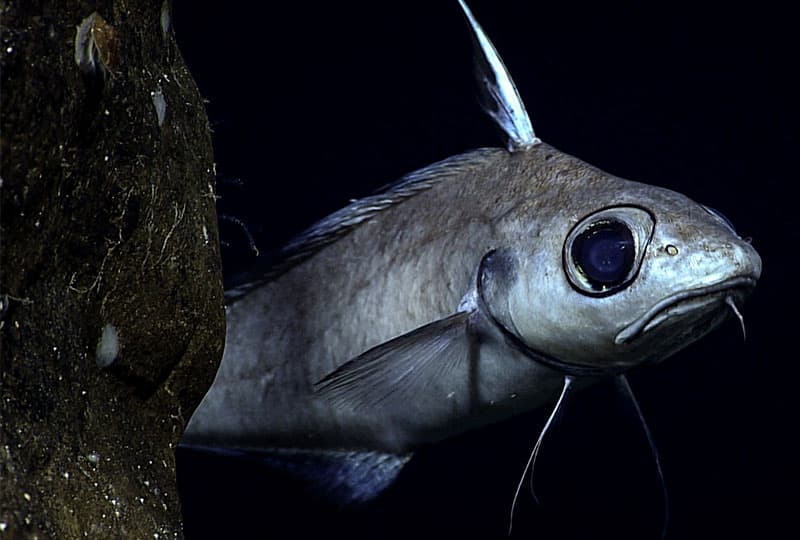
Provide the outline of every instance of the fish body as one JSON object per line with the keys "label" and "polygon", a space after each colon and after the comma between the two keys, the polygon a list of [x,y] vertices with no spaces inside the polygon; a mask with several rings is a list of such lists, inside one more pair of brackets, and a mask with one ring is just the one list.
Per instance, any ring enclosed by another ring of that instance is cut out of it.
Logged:
{"label": "fish body", "polygon": [[[478,267],[488,252],[511,249],[519,268],[504,308],[515,310],[514,325],[527,337],[530,348],[581,366],[624,367],[664,358],[709,331],[728,315],[721,296],[704,298],[718,309],[685,315],[697,321],[680,320],[681,332],[670,321],[620,344],[613,340],[660,302],[677,292],[693,290],[734,280],[732,294],[744,294],[760,271],[751,246],[739,238],[715,215],[681,194],[612,176],[544,144],[513,154],[501,149],[478,150],[431,169],[433,175],[445,171],[426,188],[382,210],[356,226],[338,232],[343,236],[263,285],[252,289],[228,306],[225,356],[211,391],[198,410],[188,434],[201,429],[216,442],[251,447],[369,448],[401,453],[487,422],[555,400],[564,374],[524,355],[487,329],[487,343],[480,343],[477,362],[447,373],[451,381],[424,380],[401,409],[375,414],[375,410],[338,410],[313,390],[315,384],[367,350],[459,312],[459,305],[475,289]],[[585,217],[607,208],[631,208],[653,216],[654,226],[635,282],[624,292],[604,297],[588,296],[574,290],[563,268],[563,245],[570,231]],[[668,255],[668,245],[678,249],[677,255]]]}
{"label": "fish body", "polygon": [[188,425],[183,444],[295,455],[339,455],[343,452],[396,457],[401,466],[414,449],[557,400],[566,375],[586,380],[666,358],[713,329],[750,293],[760,275],[761,263],[756,251],[716,212],[676,192],[615,177],[539,141],[520,118],[528,119],[510,79],[497,83],[506,73],[492,46],[463,3],[478,44],[491,115],[509,136],[508,148],[482,149],[460,154],[409,175],[384,192],[358,201],[316,224],[284,250],[284,260],[253,282],[228,293],[226,349],[216,379]]}

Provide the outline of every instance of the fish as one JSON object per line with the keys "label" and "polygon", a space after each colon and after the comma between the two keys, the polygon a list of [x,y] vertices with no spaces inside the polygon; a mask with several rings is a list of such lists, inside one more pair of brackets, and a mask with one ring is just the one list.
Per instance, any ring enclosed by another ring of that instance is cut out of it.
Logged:
{"label": "fish", "polygon": [[620,378],[622,390],[632,395],[623,374],[637,366],[661,362],[733,316],[741,320],[740,307],[753,290],[761,274],[761,261],[754,247],[718,212],[671,190],[618,178],[546,144],[536,136],[524,104],[497,51],[463,0],[459,2],[475,44],[477,77],[485,110],[506,137],[505,147],[476,149],[412,172],[377,194],[367,196],[324,218],[285,246],[258,277],[226,291],[226,341],[222,361],[212,386],[192,416],[182,440],[184,447],[259,457],[272,466],[293,471],[346,504],[371,500],[385,491],[419,448],[555,403],[525,470],[534,465],[536,454],[563,401],[582,386],[608,376]]}

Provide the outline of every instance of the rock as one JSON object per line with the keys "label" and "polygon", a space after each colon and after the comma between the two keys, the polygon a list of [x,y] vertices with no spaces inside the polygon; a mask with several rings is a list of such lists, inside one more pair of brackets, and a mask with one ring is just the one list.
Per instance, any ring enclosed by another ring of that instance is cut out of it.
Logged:
{"label": "rock", "polygon": [[94,13],[81,1],[0,3],[2,90],[0,187],[2,270],[0,279],[0,537],[114,537],[159,538],[183,536],[175,477],[175,447],[187,421],[212,380],[223,349],[224,313],[215,207],[215,179],[209,127],[201,96],[178,51],[170,25],[169,4],[140,0],[97,1]]}

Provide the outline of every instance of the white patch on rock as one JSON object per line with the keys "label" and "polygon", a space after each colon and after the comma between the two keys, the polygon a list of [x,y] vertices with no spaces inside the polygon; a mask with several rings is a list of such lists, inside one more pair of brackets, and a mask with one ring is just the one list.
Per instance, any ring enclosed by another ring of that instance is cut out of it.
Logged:
{"label": "white patch on rock", "polygon": [[165,117],[167,105],[162,92],[160,89],[150,93],[157,117],[159,127],[162,127]]}
{"label": "white patch on rock", "polygon": [[171,19],[170,4],[169,0],[165,0],[162,5],[160,16],[160,22],[163,34],[165,38],[166,38],[170,30],[171,24]]}
{"label": "white patch on rock", "polygon": [[110,366],[114,362],[118,356],[120,347],[119,344],[119,338],[117,330],[112,324],[106,324],[103,328],[101,336],[96,349],[96,362],[98,366],[102,368]]}

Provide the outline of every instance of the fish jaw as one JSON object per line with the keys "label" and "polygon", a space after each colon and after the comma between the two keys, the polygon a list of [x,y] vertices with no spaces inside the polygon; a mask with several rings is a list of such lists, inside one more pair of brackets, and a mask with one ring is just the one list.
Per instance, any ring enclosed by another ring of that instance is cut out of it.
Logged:
{"label": "fish jaw", "polygon": [[678,292],[669,296],[658,302],[645,313],[629,324],[615,336],[615,344],[620,345],[630,343],[638,337],[654,330],[663,324],[676,319],[692,315],[699,311],[721,310],[725,303],[725,299],[732,296],[741,301],[751,293],[757,282],[757,278],[748,276],[737,276],[719,283],[696,289]]}

